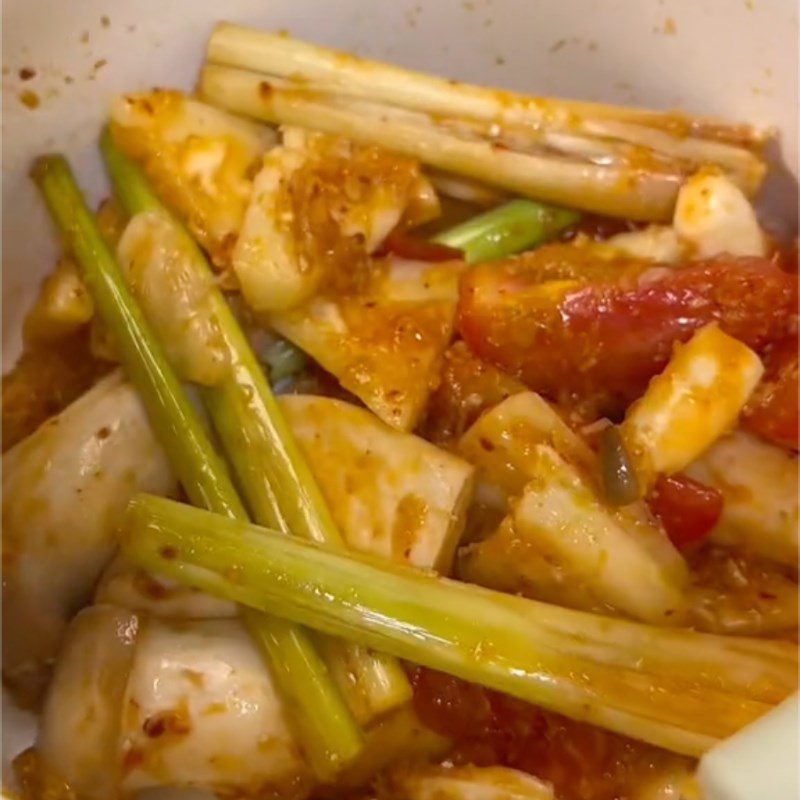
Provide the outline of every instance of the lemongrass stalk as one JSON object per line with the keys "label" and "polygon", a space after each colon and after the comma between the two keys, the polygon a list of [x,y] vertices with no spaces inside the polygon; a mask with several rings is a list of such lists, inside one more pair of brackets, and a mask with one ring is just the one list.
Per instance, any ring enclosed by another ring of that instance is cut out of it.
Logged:
{"label": "lemongrass stalk", "polygon": [[374,113],[366,113],[363,106],[350,107],[340,99],[313,92],[275,86],[258,73],[211,65],[202,70],[199,89],[204,99],[228,110],[269,122],[309,128],[368,144],[378,145],[417,159],[429,165],[503,188],[514,193],[555,204],[638,220],[663,221],[671,219],[676,197],[684,176],[678,172],[663,172],[635,167],[598,165],[587,162],[561,159],[504,149],[479,139],[463,139],[428,122],[423,123],[408,115],[377,106]]}
{"label": "lemongrass stalk", "polygon": [[477,206],[484,207],[492,207],[508,200],[509,194],[485,184],[453,174],[434,169],[426,170],[426,175],[438,193],[447,197]]}
{"label": "lemongrass stalk", "polygon": [[434,574],[356,554],[343,554],[151,496],[140,495],[129,505],[122,531],[122,550],[135,562],[155,572],[256,608],[270,608],[275,613],[332,635],[343,636],[394,655],[502,691],[544,707],[680,753],[697,756],[774,706],[797,687],[797,648],[791,643],[715,636],[683,630],[668,630],[552,606],[442,578]]}
{"label": "lemongrass stalk", "polygon": [[607,120],[629,123],[667,132],[684,139],[695,136],[750,146],[760,145],[771,132],[742,124],[732,124],[722,120],[602,104],[532,96],[462,83],[370,60],[298,40],[280,33],[272,33],[221,22],[214,30],[208,44],[207,59],[212,63],[252,70],[314,84],[325,91],[334,91],[408,108],[418,108],[439,115],[524,124],[535,130],[545,126],[559,126],[569,130],[580,129],[584,121]]}
{"label": "lemongrass stalk", "polygon": [[433,237],[433,241],[461,250],[467,263],[485,262],[504,258],[508,256],[540,245],[565,228],[577,222],[581,216],[576,212],[526,200],[513,200],[499,207],[470,219]]}
{"label": "lemongrass stalk", "polygon": [[[49,156],[38,159],[31,171],[59,230],[65,238],[94,301],[97,313],[113,333],[127,374],[142,399],[152,426],[191,502],[232,518],[248,518],[225,465],[210,443],[198,413],[190,403],[134,297],[85,204],[66,160],[60,156]],[[315,772],[327,780],[359,754],[362,744],[361,735],[306,633],[284,620],[245,610],[244,616],[252,630],[260,631],[259,639],[275,642],[269,659],[281,669],[281,686],[287,703],[296,711],[295,719],[306,745],[306,754]]]}
{"label": "lemongrass stalk", "polygon": [[[202,253],[189,235],[158,201],[141,170],[118,149],[107,130],[101,141],[101,148],[114,188],[125,210],[132,215],[152,210],[164,216],[184,240],[192,276],[206,286],[209,311],[222,335],[230,369],[222,380],[201,390],[202,398],[237,476],[242,493],[256,522],[332,547],[345,548],[344,542],[314,477],[282,414],[259,363],[222,293],[208,279],[210,269]],[[403,669],[396,661],[344,642],[331,642],[324,645],[324,652],[335,676],[354,676],[352,681],[336,681],[363,724],[411,700],[411,689]]]}
{"label": "lemongrass stalk", "polygon": [[60,155],[41,157],[34,163],[31,174],[42,194],[52,218],[78,265],[81,278],[91,294],[97,314],[113,335],[127,374],[141,398],[157,437],[187,494],[194,504],[241,517],[245,512],[234,490],[224,462],[210,445],[202,422],[168,363],[159,342],[129,290],[114,257],[100,234],[93,216],[85,204],[67,161]]}

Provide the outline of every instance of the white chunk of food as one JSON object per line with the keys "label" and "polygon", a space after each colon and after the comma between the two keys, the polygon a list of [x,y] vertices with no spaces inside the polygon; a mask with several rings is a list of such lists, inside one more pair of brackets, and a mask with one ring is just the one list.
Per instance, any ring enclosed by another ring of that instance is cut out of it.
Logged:
{"label": "white chunk of food", "polygon": [[684,248],[680,239],[674,228],[667,226],[651,225],[643,229],[616,234],[605,241],[602,246],[612,248],[627,256],[668,264],[678,262],[684,254]]}
{"label": "white chunk of food", "polygon": [[120,373],[114,373],[3,456],[3,671],[7,681],[24,683],[27,675],[33,680],[43,665],[55,655],[70,617],[89,600],[92,587],[115,551],[115,530],[119,516],[132,496],[140,490],[163,495],[173,494],[177,487],[163,453],[152,433],[144,409]]}
{"label": "white chunk of food", "polygon": [[199,619],[229,618],[238,615],[236,605],[232,602],[206,594],[195,588],[182,585],[164,577],[151,574],[117,555],[101,576],[94,594],[94,602],[100,604],[111,604],[168,618]]}
{"label": "white chunk of food", "polygon": [[277,331],[311,356],[387,424],[404,431],[411,431],[419,421],[432,391],[439,379],[441,363],[453,333],[459,275],[463,262],[432,264],[391,259],[376,266],[367,286],[359,293],[315,297],[296,310],[269,315],[269,323]]}
{"label": "white chunk of food", "polygon": [[71,623],[45,701],[38,731],[36,747],[43,773],[53,781],[67,784],[76,796],[90,800],[106,800],[117,795],[123,768],[120,755],[121,715],[139,631],[139,619],[133,612],[108,606],[94,606],[81,611]]}
{"label": "white chunk of food", "polygon": [[393,800],[556,800],[552,786],[527,773],[504,767],[477,767],[473,766],[453,767],[431,767],[395,769],[380,787],[379,798],[384,796]]}
{"label": "white chunk of food", "polygon": [[409,211],[413,217],[423,201],[433,205],[426,217],[439,212],[435,197],[417,162],[371,147],[355,145],[345,140],[290,129],[281,146],[267,153],[255,181],[253,193],[233,255],[232,263],[247,303],[257,312],[286,311],[299,305],[324,288],[334,288],[350,281],[357,283],[369,266],[366,259]]}
{"label": "white chunk of food", "polygon": [[796,568],[798,563],[798,466],[797,455],[768,443],[748,433],[738,430],[723,438],[686,469],[689,476],[720,491],[724,500],[721,518],[711,533],[712,539],[722,544],[733,545],[761,556]]}
{"label": "white chunk of food", "polygon": [[307,770],[289,729],[286,714],[262,656],[238,620],[213,620],[178,623],[151,619],[141,629],[121,713],[121,754],[131,765],[123,777],[122,788],[127,792],[163,785],[207,788],[219,793],[255,796],[269,788],[280,789],[291,785]]}
{"label": "white chunk of food", "polygon": [[141,213],[132,218],[125,229],[117,248],[118,261],[126,276],[128,284],[153,327],[160,332],[169,360],[182,379],[204,385],[213,385],[224,378],[229,368],[229,353],[218,321],[214,313],[211,293],[214,288],[212,275],[198,272],[194,265],[194,244],[160,211]]}
{"label": "white chunk of food", "polygon": [[464,527],[466,511],[471,498],[474,469],[467,463],[416,436],[393,430],[368,411],[345,402],[320,397],[287,395],[280,398],[281,408],[308,461],[343,536],[350,548],[445,573],[449,571],[453,555]]}
{"label": "white chunk of food", "polygon": [[736,256],[764,256],[766,252],[766,241],[753,208],[746,196],[730,179],[721,174],[706,171],[698,173],[687,180],[679,191],[674,214],[673,225],[676,232],[686,243],[695,257],[706,258],[726,253]]}
{"label": "white chunk of food", "polygon": [[647,517],[636,519],[627,510],[615,512],[603,505],[590,482],[551,447],[539,444],[534,450],[534,466],[532,478],[512,513],[515,534],[519,543],[531,542],[547,561],[558,564],[574,580],[584,585],[600,601],[633,617],[656,624],[675,623],[683,604],[686,575],[684,564],[659,527]]}
{"label": "white chunk of food", "polygon": [[528,392],[511,396],[480,417],[459,441],[459,452],[479,469],[479,478],[504,495],[511,511],[495,532],[486,539],[465,549],[461,558],[462,575],[475,582],[506,591],[519,591],[549,601],[594,611],[614,609],[646,621],[665,624],[679,621],[687,575],[684,561],[641,502],[619,509],[608,508],[599,500],[596,457],[582,439],[572,431],[555,410],[538,395]]}
{"label": "white chunk of food", "polygon": [[204,789],[219,794],[253,797],[272,792],[277,796],[306,779],[306,767],[288,727],[286,714],[262,657],[238,620],[174,622],[144,618],[99,605],[81,613],[74,623],[48,695],[38,745],[44,768],[56,772],[81,795],[91,798],[122,797],[139,790],[166,786]]}
{"label": "white chunk of food", "polygon": [[91,319],[93,314],[93,302],[85,286],[79,277],[75,263],[70,258],[62,257],[58,262],[55,269],[43,281],[36,301],[26,317],[24,325],[24,333],[27,338],[38,341],[50,341],[57,340],[74,332]]}
{"label": "white chunk of food", "polygon": [[277,133],[266,126],[243,119],[174,91],[154,90],[150,92],[118,96],[113,102],[111,112],[111,132],[118,146],[141,165],[161,197],[183,220],[217,265],[226,265],[239,232],[252,191],[252,176],[264,152],[276,143]]}
{"label": "white chunk of food", "polygon": [[[393,430],[367,411],[347,403],[322,397],[285,395],[279,399],[285,418],[304,452],[346,544],[355,549],[446,573],[450,570],[453,554],[462,534],[473,485],[473,468],[466,462],[413,435]],[[234,605],[146,573],[118,559],[105,571],[94,600],[172,617],[197,618],[234,616]]]}
{"label": "white chunk of food", "polygon": [[658,474],[670,474],[681,470],[697,458],[721,436],[733,428],[741,411],[763,374],[764,368],[757,354],[740,342],[721,331],[713,322],[697,332],[688,343],[677,346],[671,359],[663,371],[652,379],[644,395],[629,408],[620,429],[620,433],[637,471],[643,493],[652,484]]}

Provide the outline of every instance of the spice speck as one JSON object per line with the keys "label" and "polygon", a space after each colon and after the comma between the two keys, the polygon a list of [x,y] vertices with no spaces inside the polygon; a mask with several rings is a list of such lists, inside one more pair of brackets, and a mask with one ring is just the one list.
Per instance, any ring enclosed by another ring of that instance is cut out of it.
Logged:
{"label": "spice speck", "polygon": [[20,102],[29,109],[33,110],[39,107],[40,103],[40,98],[36,93],[30,90],[24,90],[19,95]]}

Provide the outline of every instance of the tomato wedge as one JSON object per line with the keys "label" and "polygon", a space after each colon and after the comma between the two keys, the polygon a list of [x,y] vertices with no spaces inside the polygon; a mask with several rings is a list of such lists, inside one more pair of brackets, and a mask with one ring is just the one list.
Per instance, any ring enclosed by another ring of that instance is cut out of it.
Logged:
{"label": "tomato wedge", "polygon": [[743,415],[742,423],[749,429],[774,443],[795,450],[800,449],[798,397],[798,342],[796,337],[791,337],[774,345],[764,357],[766,369],[764,378],[756,389]]}
{"label": "tomato wedge", "polygon": [[463,278],[459,301],[458,328],[472,352],[523,381],[529,387],[565,404],[591,403],[597,415],[618,413],[645,390],[648,381],[665,367],[675,343],[689,339],[695,330],[715,320],[725,331],[761,353],[768,345],[797,334],[797,276],[783,271],[768,259],[722,257],[711,260],[691,262],[676,268],[655,267],[649,262],[605,257],[594,249],[555,245],[500,263],[474,266]]}
{"label": "tomato wedge", "polygon": [[671,541],[681,550],[704,539],[718,522],[723,509],[723,498],[720,492],[681,474],[669,476],[660,476],[648,498],[648,506],[660,520]]}

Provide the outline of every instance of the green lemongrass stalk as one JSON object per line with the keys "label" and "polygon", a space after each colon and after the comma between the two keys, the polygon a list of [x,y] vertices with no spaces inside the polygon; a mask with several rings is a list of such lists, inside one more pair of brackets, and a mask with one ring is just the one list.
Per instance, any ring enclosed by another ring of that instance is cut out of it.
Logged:
{"label": "green lemongrass stalk", "polygon": [[[223,295],[212,283],[208,293],[210,311],[222,335],[231,367],[228,375],[212,387],[201,387],[201,395],[237,477],[243,495],[256,522],[331,547],[342,548],[346,546],[314,477],[280,410],[263,370]],[[333,674],[361,723],[366,723],[411,700],[411,689],[403,668],[394,660],[345,642],[324,642],[323,651]],[[156,212],[168,219],[183,239],[191,260],[190,268],[205,287],[210,268],[203,254],[185,230],[159,202],[140,169],[118,149],[107,130],[101,139],[101,148],[115,191],[127,213]]]}
{"label": "green lemongrass stalk", "polygon": [[98,315],[113,335],[127,374],[142,400],[153,428],[190,500],[196,505],[236,516],[244,516],[244,509],[235,492],[224,462],[210,445],[203,424],[170,366],[157,338],[128,288],[123,275],[97,227],[94,217],[85,204],[67,161],[60,155],[37,158],[30,173],[42,193],[50,214],[79,268],[81,278],[91,294]]}
{"label": "green lemongrass stalk", "polygon": [[210,64],[202,70],[199,85],[200,94],[205,100],[230,111],[270,122],[309,128],[362,143],[380,146],[419,160],[425,164],[505,189],[513,193],[558,205],[637,220],[664,221],[671,219],[678,191],[685,177],[685,172],[644,169],[635,165],[602,165],[590,161],[556,158],[544,153],[524,152],[498,147],[493,142],[475,137],[461,137],[421,115],[378,105],[370,105],[300,88],[282,86],[262,74]]}
{"label": "green lemongrass stalk", "polygon": [[433,237],[433,241],[461,250],[467,263],[476,263],[497,260],[540,245],[580,219],[580,215],[574,211],[550,206],[532,201],[519,199],[512,201],[470,219]]}
{"label": "green lemongrass stalk", "polygon": [[797,648],[790,643],[699,634],[692,631],[660,628],[557,607],[442,578],[430,573],[356,554],[343,554],[152,496],[141,495],[129,505],[122,534],[122,551],[141,566],[203,590],[272,612],[332,635],[346,637],[388,653],[499,690],[544,707],[680,753],[696,756],[770,709],[797,687]]}
{"label": "green lemongrass stalk", "polygon": [[[97,313],[114,336],[126,373],[143,401],[153,428],[191,502],[229,518],[248,519],[225,465],[211,445],[196,409],[190,404],[157,339],[128,288],[115,259],[107,247],[63,157],[49,156],[37,159],[31,173],[43,195],[53,219],[76,260],[80,273],[92,296]],[[362,736],[307,634],[289,622],[244,609],[243,617],[259,642],[270,641],[268,653],[285,700],[293,710],[309,761],[321,778],[329,778],[358,755],[362,745]]]}

